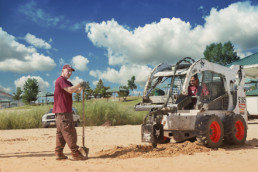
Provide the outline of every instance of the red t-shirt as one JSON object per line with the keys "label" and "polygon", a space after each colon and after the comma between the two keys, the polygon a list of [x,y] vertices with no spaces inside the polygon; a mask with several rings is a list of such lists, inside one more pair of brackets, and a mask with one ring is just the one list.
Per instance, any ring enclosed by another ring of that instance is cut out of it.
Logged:
{"label": "red t-shirt", "polygon": [[197,87],[192,85],[191,84],[188,88],[188,96],[196,96],[197,94]]}
{"label": "red t-shirt", "polygon": [[[188,87],[188,96],[196,96],[197,95],[198,87],[191,85]],[[209,95],[209,92],[207,87],[206,84],[202,84],[201,96],[205,96]]]}
{"label": "red t-shirt", "polygon": [[64,88],[73,86],[71,82],[70,82],[65,78],[61,76],[59,77],[58,77],[55,83],[54,100],[53,113],[72,113],[72,94],[71,94],[64,90]]}

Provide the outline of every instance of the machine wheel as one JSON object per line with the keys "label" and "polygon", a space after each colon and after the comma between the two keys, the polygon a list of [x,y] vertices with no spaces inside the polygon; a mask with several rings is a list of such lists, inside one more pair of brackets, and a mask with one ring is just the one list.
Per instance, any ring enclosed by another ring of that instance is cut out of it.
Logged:
{"label": "machine wheel", "polygon": [[237,114],[239,115],[229,115],[225,117],[224,122],[225,130],[225,134],[224,141],[227,143],[237,145],[241,145],[245,143],[247,135],[247,128],[246,123],[244,119],[241,115]]}
{"label": "machine wheel", "polygon": [[224,135],[224,130],[222,122],[218,116],[212,115],[208,115],[200,118],[196,124],[196,132],[197,138],[196,136],[197,141],[201,143],[205,146],[211,148],[218,148],[222,143]]}

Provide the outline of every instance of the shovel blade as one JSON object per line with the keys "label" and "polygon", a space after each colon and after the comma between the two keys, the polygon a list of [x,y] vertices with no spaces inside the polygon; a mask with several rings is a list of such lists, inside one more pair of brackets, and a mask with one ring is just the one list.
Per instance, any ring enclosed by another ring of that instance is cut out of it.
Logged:
{"label": "shovel blade", "polygon": [[80,149],[79,150],[84,157],[88,158],[89,150],[89,148],[84,147],[80,147]]}

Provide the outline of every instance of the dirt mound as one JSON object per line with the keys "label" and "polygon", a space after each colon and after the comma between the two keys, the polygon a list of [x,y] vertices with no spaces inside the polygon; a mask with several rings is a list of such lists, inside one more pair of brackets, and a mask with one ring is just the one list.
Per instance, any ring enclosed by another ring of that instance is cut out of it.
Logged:
{"label": "dirt mound", "polygon": [[205,147],[197,142],[192,143],[192,142],[187,141],[183,143],[172,143],[160,145],[157,146],[157,148],[154,148],[150,145],[131,145],[126,147],[120,146],[115,147],[111,149],[101,151],[96,153],[96,155],[100,158],[118,158],[123,159],[139,157],[151,158],[164,157],[168,157],[177,156],[181,154],[193,155],[194,153],[205,152],[209,152],[211,149]]}
{"label": "dirt mound", "polygon": [[107,121],[100,126],[111,126],[111,122],[109,121]]}
{"label": "dirt mound", "polygon": [[254,139],[246,141],[246,145],[248,145],[254,147],[258,147],[258,139],[252,138]]}
{"label": "dirt mound", "polygon": [[29,139],[19,138],[16,138],[12,139],[0,139],[0,142],[11,142],[22,141],[26,141]]}

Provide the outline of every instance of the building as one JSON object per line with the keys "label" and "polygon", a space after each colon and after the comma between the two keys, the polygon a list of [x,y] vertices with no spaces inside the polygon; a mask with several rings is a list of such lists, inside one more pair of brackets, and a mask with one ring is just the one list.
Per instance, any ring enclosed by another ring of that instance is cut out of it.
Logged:
{"label": "building", "polygon": [[[257,86],[258,80],[258,52],[255,53],[230,64],[230,66],[233,65],[239,65],[243,66],[247,79],[246,80],[246,89],[247,87],[246,97],[247,109],[249,116],[250,120],[252,118],[258,118],[258,90]],[[252,90],[252,89],[254,85],[256,89]]]}
{"label": "building", "polygon": [[[11,94],[9,94],[1,90],[0,91],[0,109],[4,108],[8,108],[12,106],[14,103],[14,101]],[[17,107],[17,102],[16,105]]]}
{"label": "building", "polygon": [[238,60],[230,64],[229,66],[236,65],[242,65],[244,69],[246,76],[253,79],[258,79],[258,52],[257,52],[253,54],[244,58]]}

